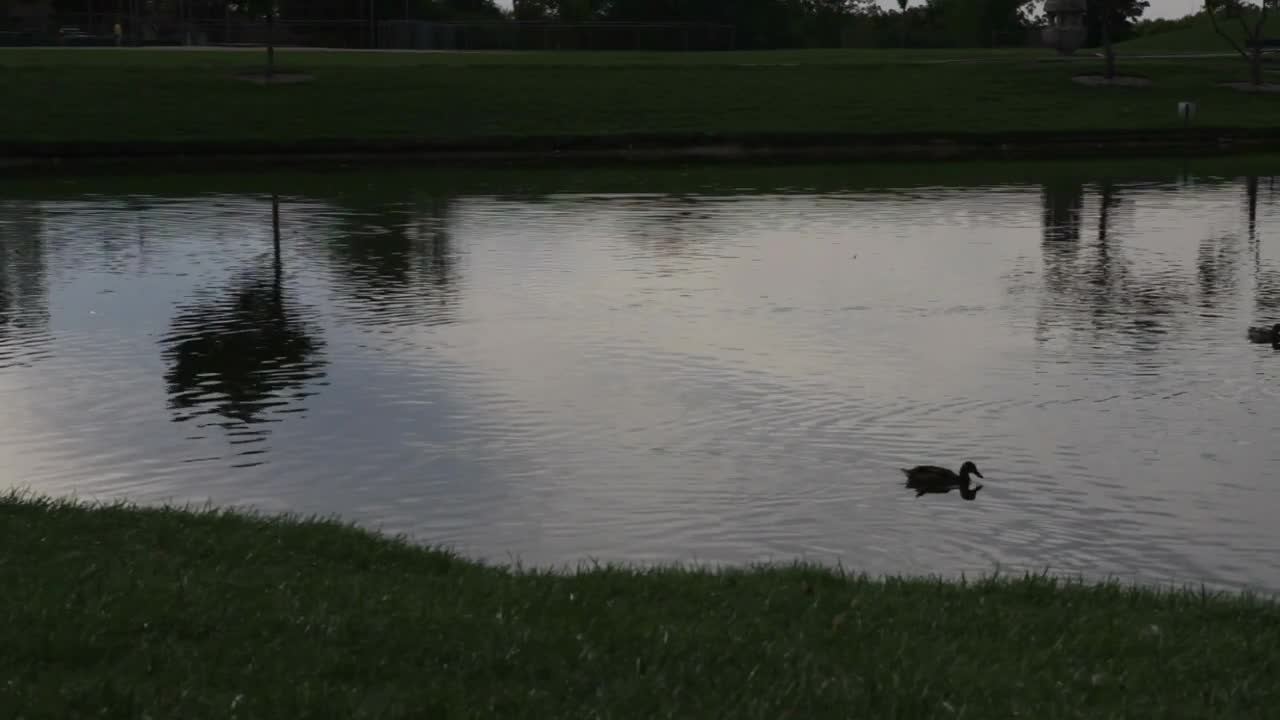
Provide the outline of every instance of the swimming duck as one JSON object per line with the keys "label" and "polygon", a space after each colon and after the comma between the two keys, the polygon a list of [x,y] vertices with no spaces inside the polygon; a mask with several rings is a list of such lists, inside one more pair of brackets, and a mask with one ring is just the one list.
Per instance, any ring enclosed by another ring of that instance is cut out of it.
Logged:
{"label": "swimming duck", "polygon": [[1248,328],[1248,338],[1251,342],[1258,343],[1269,343],[1275,346],[1280,346],[1280,323],[1269,328],[1261,326],[1251,327]]}
{"label": "swimming duck", "polygon": [[963,499],[974,500],[978,492],[984,486],[980,484],[971,488],[971,474],[984,478],[972,461],[965,461],[958,473],[943,467],[924,465],[902,470],[907,477],[906,488],[915,489],[917,498],[927,493],[946,493],[958,488]]}

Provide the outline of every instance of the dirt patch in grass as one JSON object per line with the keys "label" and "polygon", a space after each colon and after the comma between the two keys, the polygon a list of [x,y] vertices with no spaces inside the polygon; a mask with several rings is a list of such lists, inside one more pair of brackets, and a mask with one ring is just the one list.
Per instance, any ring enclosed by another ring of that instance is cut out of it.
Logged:
{"label": "dirt patch in grass", "polygon": [[294,84],[310,82],[314,80],[314,76],[304,73],[274,73],[268,77],[265,73],[253,72],[255,73],[243,73],[236,76],[238,79],[260,85],[274,84]]}
{"label": "dirt patch in grass", "polygon": [[1258,93],[1280,93],[1280,83],[1264,83],[1260,85],[1256,85],[1246,82],[1221,82],[1218,86],[1230,88],[1245,92]]}
{"label": "dirt patch in grass", "polygon": [[1089,86],[1138,87],[1146,87],[1151,85],[1151,80],[1145,77],[1137,76],[1118,75],[1108,78],[1100,74],[1073,75],[1072,81],[1076,83]]}

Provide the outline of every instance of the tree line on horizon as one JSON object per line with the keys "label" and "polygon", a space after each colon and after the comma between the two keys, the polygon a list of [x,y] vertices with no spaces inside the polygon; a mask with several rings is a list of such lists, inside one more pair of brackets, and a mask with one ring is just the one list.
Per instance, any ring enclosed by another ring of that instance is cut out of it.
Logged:
{"label": "tree line on horizon", "polygon": [[[898,0],[899,9],[883,9],[873,0],[516,0],[509,11],[490,0],[134,0],[50,0],[56,13],[135,13],[172,15],[190,19],[214,19],[229,16],[262,18],[273,8],[279,21],[365,20],[406,18],[429,21],[470,23],[507,21],[573,23],[692,23],[734,26],[737,46],[745,49],[859,46],[864,47],[980,47],[1025,45],[1044,23],[1043,0]],[[1119,42],[1134,36],[1148,0],[1096,0],[1087,4],[1088,46],[1097,46],[1101,40],[1102,17],[1109,16],[1110,41]]]}

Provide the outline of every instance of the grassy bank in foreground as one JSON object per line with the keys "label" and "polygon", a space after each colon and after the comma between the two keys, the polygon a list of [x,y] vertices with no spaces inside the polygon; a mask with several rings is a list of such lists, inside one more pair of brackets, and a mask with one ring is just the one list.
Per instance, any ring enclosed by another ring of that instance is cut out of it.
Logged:
{"label": "grassy bank in foreground", "polygon": [[1280,97],[1252,95],[1215,86],[1218,81],[1245,78],[1245,64],[1232,58],[1124,61],[1121,71],[1148,75],[1155,85],[1147,88],[1094,88],[1071,83],[1071,75],[1102,70],[1100,62],[1043,62],[1025,53],[971,51],[981,62],[914,62],[897,52],[829,51],[763,53],[602,55],[589,54],[280,52],[282,71],[305,71],[313,82],[262,88],[236,76],[261,67],[261,55],[242,51],[50,50],[0,51],[0,71],[5,77],[5,102],[0,105],[0,144],[15,152],[38,143],[188,142],[205,143],[368,141],[505,142],[515,138],[612,138],[637,135],[677,138],[783,136],[820,142],[833,136],[1137,130],[1177,129],[1176,102],[1189,99],[1201,103],[1197,123],[1202,127],[1275,128]]}
{"label": "grassy bank in foreground", "polygon": [[1264,717],[1279,699],[1280,606],[1255,598],[1067,584],[1035,578],[962,584],[923,580],[871,580],[805,567],[719,571],[599,569],[571,574],[507,571],[328,523],[226,514],[77,506],[9,496],[0,503],[0,717],[182,717],[186,718],[605,717]]}

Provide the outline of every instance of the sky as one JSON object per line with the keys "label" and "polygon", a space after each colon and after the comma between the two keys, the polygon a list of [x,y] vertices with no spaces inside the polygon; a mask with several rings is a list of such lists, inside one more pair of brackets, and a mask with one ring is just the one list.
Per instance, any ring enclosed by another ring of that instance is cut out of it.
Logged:
{"label": "sky", "polygon": [[[1152,19],[1157,18],[1174,18],[1183,16],[1195,11],[1203,5],[1202,0],[1150,0],[1151,4],[1144,14],[1144,18]],[[883,7],[890,8],[897,8],[896,0],[878,0]],[[511,0],[495,0],[501,6],[511,8]]]}

